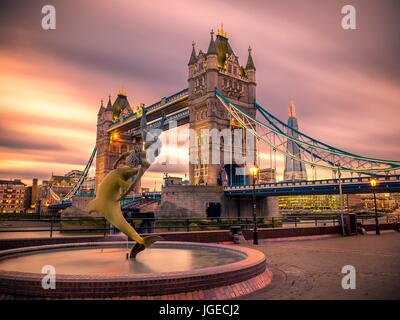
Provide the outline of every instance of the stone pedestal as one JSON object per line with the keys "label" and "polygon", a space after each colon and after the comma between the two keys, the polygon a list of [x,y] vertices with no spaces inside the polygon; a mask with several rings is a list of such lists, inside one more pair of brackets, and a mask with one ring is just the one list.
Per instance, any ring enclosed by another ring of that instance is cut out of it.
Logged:
{"label": "stone pedestal", "polygon": [[161,202],[155,213],[156,218],[161,217],[198,218],[207,218],[207,208],[212,204],[219,204],[221,207],[221,217],[223,214],[224,200],[223,188],[220,186],[170,186],[162,188]]}
{"label": "stone pedestal", "polygon": [[73,206],[70,207],[62,211],[61,215],[61,219],[60,226],[61,231],[76,230],[79,232],[79,230],[83,230],[102,229],[107,227],[106,220],[99,214],[95,212],[89,212],[85,210],[89,201],[93,199],[93,197],[73,197]]}
{"label": "stone pedestal", "polygon": [[[224,218],[252,217],[252,197],[226,197],[223,192],[223,187],[219,186],[169,186],[162,189],[161,202],[155,213],[156,218],[163,217],[186,218],[207,218],[207,212],[218,210],[220,206],[220,216]],[[257,198],[257,216],[271,218],[280,216],[278,206],[278,199],[274,197]]]}
{"label": "stone pedestal", "polygon": [[[225,217],[239,218],[252,217],[253,213],[252,202],[252,197],[226,197],[225,202]],[[261,198],[256,198],[256,206],[257,216],[262,217],[270,218],[275,217],[280,217],[278,205],[278,199],[275,197],[263,197]]]}

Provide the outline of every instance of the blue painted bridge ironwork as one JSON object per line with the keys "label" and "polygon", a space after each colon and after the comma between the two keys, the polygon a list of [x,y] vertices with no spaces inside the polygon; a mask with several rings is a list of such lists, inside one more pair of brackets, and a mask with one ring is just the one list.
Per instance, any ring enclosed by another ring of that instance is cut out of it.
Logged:
{"label": "blue painted bridge ironwork", "polygon": [[[305,181],[287,182],[265,183],[255,184],[255,190],[256,196],[274,196],[297,195],[316,195],[339,194],[339,179],[327,179],[325,180],[317,180]],[[371,186],[369,177],[359,177],[355,178],[342,178],[342,188],[343,194],[355,194],[370,193],[373,191]],[[377,178],[378,183],[374,190],[378,193],[387,193],[400,192],[400,175],[391,175],[378,177]],[[224,194],[228,196],[252,196],[253,192],[253,185],[243,185],[241,186],[228,186],[224,188]]]}

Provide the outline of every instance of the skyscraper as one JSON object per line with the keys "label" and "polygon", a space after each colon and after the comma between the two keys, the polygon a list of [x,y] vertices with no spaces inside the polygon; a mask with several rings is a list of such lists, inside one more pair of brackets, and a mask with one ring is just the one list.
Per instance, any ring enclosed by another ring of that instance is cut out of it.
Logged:
{"label": "skyscraper", "polygon": [[[288,156],[287,154],[285,160],[284,181],[291,181],[306,180],[307,176],[305,164],[299,160],[302,156],[301,154],[301,150],[298,144],[293,141],[289,140],[287,142],[287,148]],[[293,129],[288,129],[287,134],[294,138],[298,138],[298,133],[294,130],[298,130],[298,122],[296,116],[296,111],[295,106],[293,101],[290,102],[289,109],[288,126]],[[294,160],[290,155],[297,157]]]}

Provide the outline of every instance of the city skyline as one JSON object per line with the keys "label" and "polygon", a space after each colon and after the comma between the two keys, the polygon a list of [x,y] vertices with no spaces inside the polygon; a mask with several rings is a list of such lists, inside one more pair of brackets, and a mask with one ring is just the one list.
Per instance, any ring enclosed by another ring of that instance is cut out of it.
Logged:
{"label": "city skyline", "polygon": [[[44,32],[40,26],[42,4],[35,2],[21,6],[22,2],[18,1],[1,10],[0,16],[7,22],[1,26],[0,36],[8,41],[0,44],[0,114],[5,121],[0,129],[0,179],[19,178],[26,182],[37,176],[40,180],[48,179],[52,172],[58,176],[74,169],[83,169],[95,142],[96,115],[102,98],[106,102],[110,93],[114,101],[119,88],[125,88],[132,107],[143,101],[147,106],[187,86],[187,65],[193,39],[197,49],[207,50],[210,28],[217,29],[222,20],[235,53],[243,66],[246,62],[248,45],[253,48],[253,57],[257,70],[257,99],[273,113],[285,121],[290,100],[295,101],[302,131],[325,142],[348,151],[367,156],[394,159],[400,159],[399,141],[400,131],[397,124],[398,104],[400,97],[399,63],[394,55],[399,45],[394,11],[399,4],[389,1],[379,5],[377,1],[361,5],[359,1],[353,1],[353,6],[358,7],[357,30],[342,30],[340,4],[325,4],[309,1],[294,10],[289,8],[294,2],[254,2],[251,7],[239,1],[233,8],[224,1],[189,5],[175,0],[166,8],[163,2],[149,3],[142,1],[131,3],[119,1],[112,7],[92,2],[54,2],[57,12],[57,30]],[[165,168],[157,164],[144,177],[144,186],[153,186]],[[168,168],[171,173],[183,175],[188,167],[176,165]],[[151,22],[143,18],[150,16],[158,17]],[[162,152],[177,152],[165,146]],[[74,12],[74,22],[67,19]],[[197,12],[199,16],[192,16],[189,12]],[[15,16],[9,17],[8,12],[14,12]]]}

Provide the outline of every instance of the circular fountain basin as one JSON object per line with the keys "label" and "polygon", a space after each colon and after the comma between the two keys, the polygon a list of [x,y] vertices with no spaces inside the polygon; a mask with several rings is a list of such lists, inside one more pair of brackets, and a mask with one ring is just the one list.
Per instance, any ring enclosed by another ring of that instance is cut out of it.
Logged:
{"label": "circular fountain basin", "polygon": [[[176,242],[156,242],[150,249],[143,250],[134,260],[126,258],[132,245],[125,242],[80,243],[49,245],[8,250],[0,252],[0,291],[4,294],[50,298],[88,298],[137,297],[153,295],[162,296],[185,292],[191,292],[232,285],[258,277],[266,272],[266,261],[263,253],[249,248],[211,244]],[[43,289],[42,281],[48,268],[44,266],[50,266],[55,268],[56,276],[56,289]]]}

